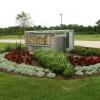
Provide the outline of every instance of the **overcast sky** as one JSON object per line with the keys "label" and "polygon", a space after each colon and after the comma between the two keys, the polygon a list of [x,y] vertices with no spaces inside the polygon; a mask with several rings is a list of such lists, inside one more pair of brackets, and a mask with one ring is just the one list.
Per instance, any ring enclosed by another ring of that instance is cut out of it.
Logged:
{"label": "overcast sky", "polygon": [[58,25],[60,24],[60,20],[61,16],[58,14],[62,13],[62,23],[65,24],[73,24],[86,25],[84,26],[91,25],[95,25],[95,23],[99,18],[100,20],[100,0],[0,0],[0,27],[5,27],[17,25],[16,21],[16,17],[17,13],[21,13],[19,12],[24,11],[27,13],[30,13],[30,15],[35,25],[49,26],[53,26]]}

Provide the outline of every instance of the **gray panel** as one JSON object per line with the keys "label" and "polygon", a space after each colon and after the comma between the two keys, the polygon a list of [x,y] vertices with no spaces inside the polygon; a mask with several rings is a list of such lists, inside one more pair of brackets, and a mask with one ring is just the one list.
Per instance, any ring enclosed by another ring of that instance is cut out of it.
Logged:
{"label": "gray panel", "polygon": [[65,41],[65,36],[59,35],[55,35],[57,36],[52,37],[51,44],[51,48],[59,51],[65,51],[66,50]]}

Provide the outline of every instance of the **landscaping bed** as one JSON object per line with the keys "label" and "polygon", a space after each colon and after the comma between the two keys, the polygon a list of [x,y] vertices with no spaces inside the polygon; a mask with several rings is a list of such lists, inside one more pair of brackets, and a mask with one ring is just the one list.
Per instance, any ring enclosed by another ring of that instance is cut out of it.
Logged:
{"label": "landscaping bed", "polygon": [[56,77],[58,79],[65,79],[65,77],[69,78],[70,77],[71,79],[72,75],[72,67],[70,63],[64,53],[56,51],[43,51],[39,50],[35,52],[34,53],[33,55],[31,54],[27,51],[23,49],[24,50],[13,50],[9,52],[4,54],[0,54],[0,69],[3,71],[9,72],[26,75],[30,76],[45,77],[54,78]]}
{"label": "landscaping bed", "polygon": [[83,78],[81,77],[85,78],[84,77],[96,76],[100,75],[100,49],[98,48],[94,48],[82,47],[76,46],[74,50],[70,52],[70,57],[69,58],[70,62],[73,66],[74,72],[74,78]]}
{"label": "landscaping bed", "polygon": [[[27,75],[33,77],[46,77],[60,79],[66,79],[70,78],[75,79],[83,78],[92,76],[96,76],[100,75],[100,63],[99,48],[97,53],[93,53],[93,50],[88,49],[91,51],[89,55],[89,53],[90,52],[86,53],[85,52],[87,49],[82,48],[77,51],[77,52],[73,51],[69,53],[71,54],[65,54],[65,53],[52,50],[38,50],[34,52],[31,54],[25,49],[15,49],[8,51],[10,52],[0,54],[0,71],[8,72],[9,73],[16,74]],[[84,53],[81,52],[83,52],[84,50]]]}
{"label": "landscaping bed", "polygon": [[86,66],[93,65],[99,63],[100,63],[100,56],[70,56],[69,58],[72,65],[75,66]]}
{"label": "landscaping bed", "polygon": [[[15,57],[13,56],[9,56],[11,57],[7,56],[12,52],[5,54],[0,54],[0,69],[4,71],[18,73],[16,74],[21,74],[30,76],[45,77],[53,78],[57,75],[56,74],[52,72],[52,71],[47,68],[43,68],[35,65],[33,66],[34,65],[25,64],[24,62],[19,64],[19,60],[18,62],[13,62],[16,61],[16,59],[15,59],[14,58]],[[12,60],[14,59],[15,60],[13,61],[10,61],[10,60]],[[8,60],[9,57],[11,59]],[[6,58],[4,57],[7,57],[7,59]]]}
{"label": "landscaping bed", "polygon": [[18,64],[24,63],[27,64],[35,66],[41,66],[36,59],[33,59],[32,54],[31,55],[28,51],[22,50],[13,50],[10,52],[5,54],[5,58],[6,58],[11,61],[16,62]]}

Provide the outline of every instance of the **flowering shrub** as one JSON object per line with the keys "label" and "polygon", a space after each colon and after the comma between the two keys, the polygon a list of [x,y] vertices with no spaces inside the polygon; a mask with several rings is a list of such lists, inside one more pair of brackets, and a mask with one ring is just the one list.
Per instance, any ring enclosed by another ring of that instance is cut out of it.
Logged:
{"label": "flowering shrub", "polygon": [[[23,74],[31,76],[44,77],[45,76],[49,77],[48,74],[51,73],[51,70],[37,67],[38,66],[27,65],[24,63],[18,64],[14,62],[8,60],[4,58],[4,54],[0,54],[0,68],[5,70],[9,72],[11,71],[14,72]],[[56,73],[55,75],[53,72],[54,76],[51,77],[54,78],[56,77]]]}

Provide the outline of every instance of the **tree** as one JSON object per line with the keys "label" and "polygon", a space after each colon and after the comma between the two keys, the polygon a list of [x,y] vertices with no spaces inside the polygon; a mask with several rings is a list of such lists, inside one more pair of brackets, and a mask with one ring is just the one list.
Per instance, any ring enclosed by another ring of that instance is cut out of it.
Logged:
{"label": "tree", "polygon": [[96,23],[99,27],[100,25],[100,21],[99,19]]}
{"label": "tree", "polygon": [[23,33],[25,32],[25,28],[29,27],[31,24],[31,20],[30,22],[31,18],[30,15],[26,13],[23,11],[19,14],[18,13],[16,19],[20,26],[22,30],[22,34]]}
{"label": "tree", "polygon": [[96,22],[97,26],[96,29],[99,34],[100,32],[100,19]]}

